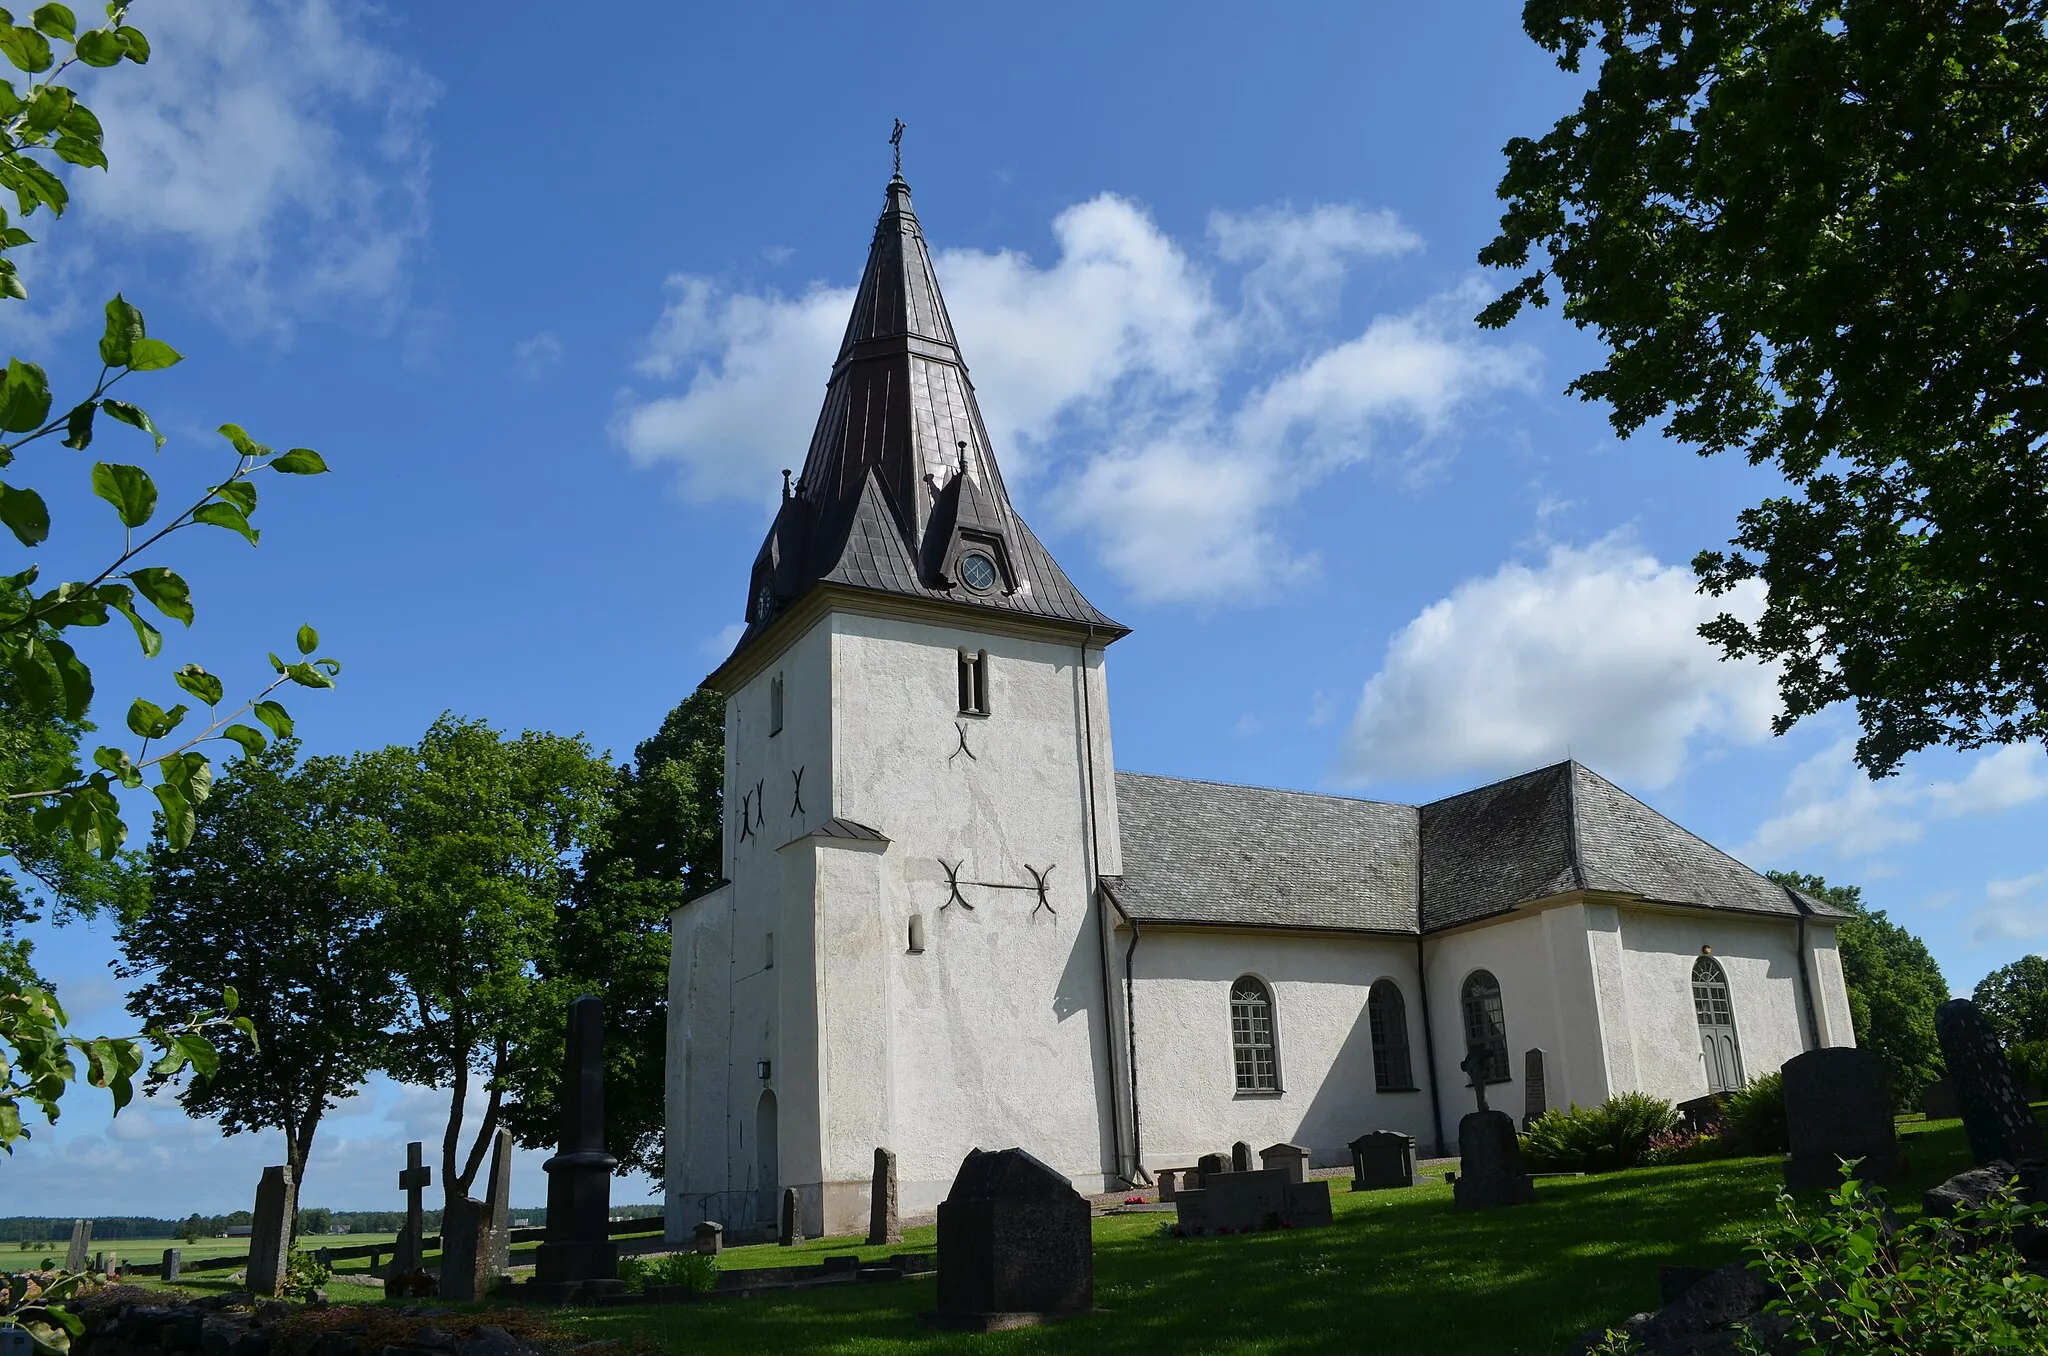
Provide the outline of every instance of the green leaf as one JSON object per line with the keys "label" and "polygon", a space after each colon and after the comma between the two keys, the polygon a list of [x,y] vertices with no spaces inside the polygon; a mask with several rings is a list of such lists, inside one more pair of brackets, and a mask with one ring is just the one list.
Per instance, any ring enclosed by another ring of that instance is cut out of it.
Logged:
{"label": "green leaf", "polygon": [[136,64],[146,64],[152,54],[148,40],[140,30],[122,24],[116,30],[117,35],[125,45],[128,58]]}
{"label": "green leaf", "polygon": [[49,512],[42,497],[33,489],[12,486],[0,481],[0,519],[24,547],[35,547],[47,538],[50,523]]}
{"label": "green leaf", "polygon": [[226,423],[219,427],[220,434],[228,439],[239,455],[254,460],[270,455],[271,449],[254,441],[238,424]]}
{"label": "green leaf", "polygon": [[271,468],[284,474],[324,474],[330,469],[318,452],[306,448],[293,448],[270,463]]}
{"label": "green leaf", "polygon": [[71,91],[61,86],[44,84],[36,87],[25,105],[23,124],[30,132],[46,133],[60,126],[75,101]]}
{"label": "green leaf", "polygon": [[238,744],[246,755],[253,757],[261,754],[268,743],[265,736],[259,731],[250,726],[239,723],[229,724],[221,733],[221,736]]}
{"label": "green leaf", "polygon": [[161,450],[167,440],[157,429],[149,415],[139,407],[127,402],[106,397],[101,403],[107,413],[118,420],[145,431],[153,436],[157,450]]}
{"label": "green leaf", "polygon": [[167,783],[160,783],[152,788],[160,804],[164,821],[164,834],[169,847],[174,851],[181,851],[189,844],[196,829],[196,815],[187,799],[178,789]]}
{"label": "green leaf", "polygon": [[87,106],[74,102],[60,125],[63,131],[79,138],[97,143],[104,137],[101,123]]}
{"label": "green leaf", "polygon": [[153,658],[160,652],[162,641],[161,632],[142,617],[134,607],[132,591],[123,585],[101,585],[98,593],[108,606],[119,612],[131,622],[145,657]]}
{"label": "green leaf", "polygon": [[211,1078],[217,1070],[219,1063],[219,1053],[212,1043],[204,1034],[197,1032],[188,1032],[180,1035],[177,1039],[180,1049],[193,1068],[196,1075],[202,1078]]}
{"label": "green leaf", "polygon": [[91,670],[79,659],[70,645],[61,639],[45,638],[43,642],[48,651],[64,692],[64,709],[67,718],[75,721],[83,718],[90,706],[93,693]]}
{"label": "green leaf", "polygon": [[0,28],[0,53],[4,53],[11,63],[24,72],[38,73],[49,68],[53,61],[52,50],[47,39],[33,28],[18,26]]}
{"label": "green leaf", "polygon": [[107,367],[122,368],[128,367],[133,345],[146,335],[145,320],[139,309],[126,302],[124,296],[119,293],[105,305],[106,326],[98,348],[103,362]]}
{"label": "green leaf", "polygon": [[10,358],[4,379],[0,384],[0,430],[11,432],[30,432],[40,427],[47,418],[51,403],[51,396],[46,375],[40,366]]}
{"label": "green leaf", "polygon": [[251,526],[242,510],[232,504],[216,501],[202,505],[192,515],[195,522],[221,527],[238,532],[254,546],[258,541],[261,532]]}
{"label": "green leaf", "polygon": [[246,516],[256,511],[257,491],[253,483],[239,479],[232,479],[215,487],[213,493],[221,499],[235,506]]}
{"label": "green leaf", "polygon": [[303,625],[298,629],[296,640],[299,651],[302,655],[309,655],[319,646],[319,639],[317,631],[309,625]]}
{"label": "green leaf", "polygon": [[252,709],[252,714],[271,730],[277,738],[287,738],[291,736],[294,726],[292,719],[281,704],[273,700],[257,701]]}
{"label": "green leaf", "polygon": [[139,372],[161,370],[173,366],[182,360],[182,355],[162,340],[147,337],[134,340],[127,365],[131,370]]}
{"label": "green leaf", "polygon": [[95,495],[113,505],[125,527],[132,529],[143,526],[153,514],[157,502],[158,492],[151,478],[140,467],[118,464],[96,463],[92,472],[92,484]]}
{"label": "green leaf", "polygon": [[97,408],[96,402],[89,400],[73,408],[67,419],[67,435],[62,441],[63,446],[77,450],[85,450],[92,441],[95,415]]}
{"label": "green leaf", "polygon": [[317,689],[335,687],[335,682],[331,675],[315,665],[301,662],[288,665],[287,674],[291,681],[298,685]]}
{"label": "green leaf", "polygon": [[162,738],[172,732],[182,721],[188,709],[181,704],[167,711],[145,698],[137,697],[132,703],[126,718],[127,727],[134,733],[144,738]]}
{"label": "green leaf", "polygon": [[39,31],[50,37],[72,43],[76,34],[76,17],[70,9],[59,3],[47,3],[36,9],[32,17],[32,22]]}
{"label": "green leaf", "polygon": [[105,154],[99,143],[61,134],[52,147],[55,154],[68,163],[93,168],[107,168],[108,162]]}
{"label": "green leaf", "polygon": [[151,566],[133,570],[126,576],[143,596],[164,615],[190,626],[194,617],[189,587],[183,579],[168,568]]}
{"label": "green leaf", "polygon": [[224,1011],[231,1014],[239,1007],[239,993],[234,985],[223,986],[222,994]]}
{"label": "green leaf", "polygon": [[174,680],[184,691],[211,707],[217,705],[224,694],[224,685],[218,677],[210,674],[197,664],[186,664],[174,672]]}
{"label": "green leaf", "polygon": [[117,64],[127,52],[126,44],[113,32],[102,30],[92,30],[78,36],[74,49],[82,61],[91,66],[103,68]]}

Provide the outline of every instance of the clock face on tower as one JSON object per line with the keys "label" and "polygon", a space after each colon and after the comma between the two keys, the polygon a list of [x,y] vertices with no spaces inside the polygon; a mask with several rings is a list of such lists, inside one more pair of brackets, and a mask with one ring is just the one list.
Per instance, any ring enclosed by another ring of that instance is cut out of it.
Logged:
{"label": "clock face on tower", "polygon": [[757,593],[755,601],[755,620],[765,621],[772,613],[775,599],[772,586],[764,581]]}
{"label": "clock face on tower", "polygon": [[960,570],[962,580],[968,588],[978,593],[986,593],[995,586],[998,572],[993,561],[987,554],[978,551],[969,553],[962,558]]}

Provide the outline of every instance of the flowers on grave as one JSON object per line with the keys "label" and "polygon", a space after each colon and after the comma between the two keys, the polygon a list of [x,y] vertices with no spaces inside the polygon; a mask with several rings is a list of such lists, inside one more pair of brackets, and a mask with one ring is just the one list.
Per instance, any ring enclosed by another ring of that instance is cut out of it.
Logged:
{"label": "flowers on grave", "polygon": [[1126,1205],[1141,1205],[1147,1203],[1146,1198],[1141,1195],[1133,1195],[1125,1198],[1123,1203]]}

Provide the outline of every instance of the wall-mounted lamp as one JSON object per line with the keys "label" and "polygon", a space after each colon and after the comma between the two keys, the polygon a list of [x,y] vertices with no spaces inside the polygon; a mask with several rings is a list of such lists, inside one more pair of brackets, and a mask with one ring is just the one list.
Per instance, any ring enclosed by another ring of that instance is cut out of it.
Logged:
{"label": "wall-mounted lamp", "polygon": [[1701,954],[1704,956],[1710,956],[1713,954],[1711,945],[1703,944],[1701,948]]}
{"label": "wall-mounted lamp", "polygon": [[757,1062],[756,1068],[758,1079],[765,1081],[770,1078],[771,1068],[771,1062],[765,1059]]}

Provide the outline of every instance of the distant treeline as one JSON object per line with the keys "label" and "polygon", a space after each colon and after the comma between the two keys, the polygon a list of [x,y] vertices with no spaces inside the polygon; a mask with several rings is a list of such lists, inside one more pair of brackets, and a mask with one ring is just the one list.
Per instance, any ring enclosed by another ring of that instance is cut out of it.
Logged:
{"label": "distant treeline", "polygon": [[[93,1217],[93,1241],[141,1238],[210,1238],[222,1234],[232,1225],[250,1225],[253,1214],[244,1210],[222,1215],[191,1215],[181,1220],[150,1217]],[[395,1233],[404,1225],[404,1211],[344,1211],[315,1206],[299,1212],[299,1230],[302,1236],[327,1234],[344,1225],[353,1233]],[[24,1217],[0,1217],[0,1245],[69,1243],[74,1218]],[[663,1209],[658,1205],[621,1206],[611,1211],[613,1218],[639,1218],[659,1216]],[[509,1213],[537,1228],[546,1225],[546,1208],[514,1209]],[[425,1225],[429,1233],[440,1231],[441,1210],[423,1210]]]}

